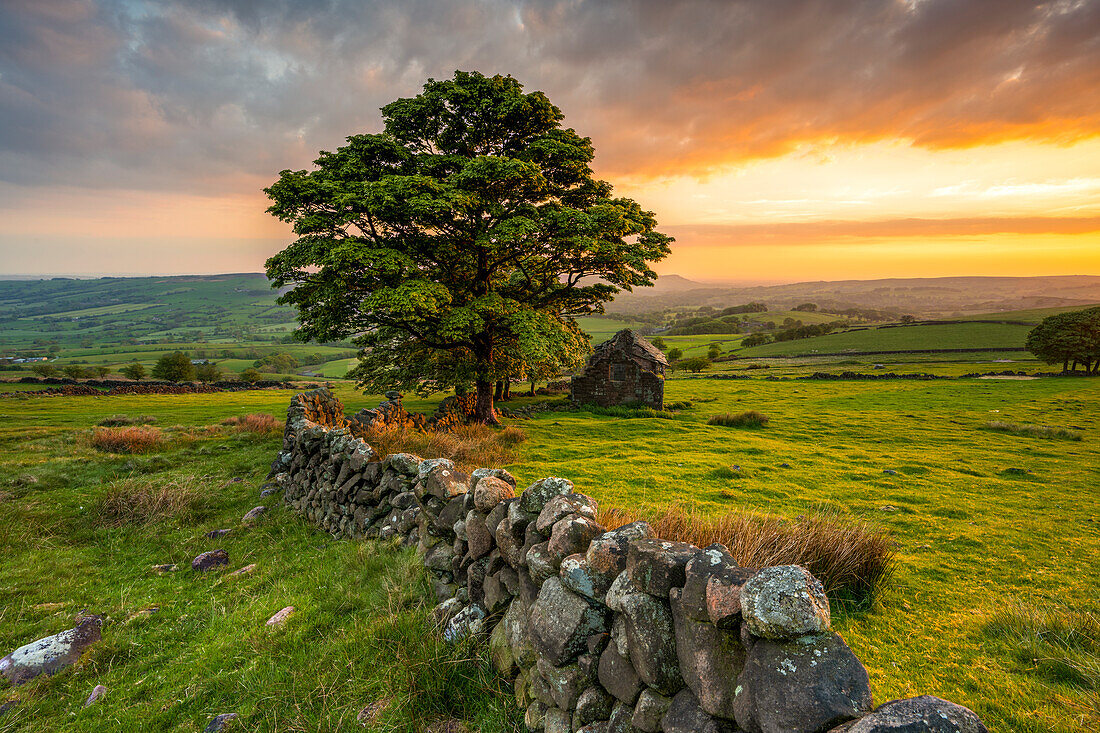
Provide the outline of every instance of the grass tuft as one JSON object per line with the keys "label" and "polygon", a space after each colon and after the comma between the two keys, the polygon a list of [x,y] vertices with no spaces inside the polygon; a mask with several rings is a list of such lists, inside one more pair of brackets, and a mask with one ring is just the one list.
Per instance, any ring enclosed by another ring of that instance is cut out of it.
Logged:
{"label": "grass tuft", "polygon": [[1068,684],[1095,693],[1100,691],[1100,613],[1071,610],[1048,602],[1041,605],[1028,604],[1017,601],[1001,605],[989,618],[985,628],[991,635],[1008,640],[1015,648],[1015,656],[1025,671],[1050,682]]}
{"label": "grass tuft", "polygon": [[728,549],[740,566],[752,568],[795,564],[805,566],[821,581],[832,600],[859,606],[868,606],[885,585],[894,567],[895,544],[888,534],[873,528],[868,522],[845,519],[835,514],[821,513],[801,517],[792,522],[777,516],[741,510],[715,516],[702,514],[675,504],[660,513],[645,513],[613,507],[599,509],[599,521],[609,530],[640,519],[650,522],[658,538],[686,542],[702,547],[719,542]]}
{"label": "grass tuft", "polygon": [[1049,439],[1059,439],[1077,441],[1081,441],[1083,437],[1081,432],[1066,428],[1005,421],[988,421],[981,426],[982,429],[1022,436]]}
{"label": "grass tuft", "polygon": [[143,426],[115,428],[95,428],[91,438],[91,446],[97,450],[110,453],[143,453],[162,447],[165,442],[162,432],[158,428]]}
{"label": "grass tuft", "polygon": [[731,413],[716,414],[710,417],[707,421],[709,425],[715,425],[729,427],[744,427],[757,428],[766,426],[769,422],[769,418],[765,415],[755,410],[751,410],[735,414]]}
{"label": "grass tuft", "polygon": [[365,433],[364,439],[380,456],[402,452],[411,452],[423,458],[449,458],[460,468],[466,471],[485,466],[498,466],[513,463],[517,460],[516,446],[527,438],[522,429],[510,426],[502,430],[480,424],[459,425],[450,431],[440,432],[412,430],[396,426],[373,427]]}
{"label": "grass tuft", "polygon": [[223,421],[223,425],[234,428],[239,431],[265,435],[273,435],[282,432],[283,427],[272,415],[264,413],[256,413],[235,417],[231,417]]}
{"label": "grass tuft", "polygon": [[97,499],[91,508],[91,515],[97,525],[111,527],[117,527],[133,525],[143,525],[173,519],[180,521],[192,520],[206,508],[210,499],[210,492],[205,488],[197,486],[193,476],[185,479],[164,483],[151,484],[128,481],[116,483]]}
{"label": "grass tuft", "polygon": [[576,409],[595,415],[628,419],[635,418],[646,418],[675,419],[675,414],[670,410],[657,410],[651,407],[638,404],[628,404],[605,407],[591,404],[582,404]]}
{"label": "grass tuft", "polygon": [[151,425],[156,423],[158,419],[154,416],[148,415],[129,416],[124,414],[115,414],[102,419],[96,424],[101,427],[118,427],[140,425]]}

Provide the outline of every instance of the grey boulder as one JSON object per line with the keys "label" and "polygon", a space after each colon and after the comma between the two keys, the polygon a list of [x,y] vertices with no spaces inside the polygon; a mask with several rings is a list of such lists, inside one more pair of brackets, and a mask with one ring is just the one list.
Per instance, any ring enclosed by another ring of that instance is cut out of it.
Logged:
{"label": "grey boulder", "polygon": [[767,567],[743,584],[740,591],[740,603],[743,620],[751,633],[759,637],[776,640],[792,639],[805,635],[826,632],[830,626],[830,606],[821,583],[805,568],[795,565]]}
{"label": "grey boulder", "polygon": [[858,720],[835,729],[836,733],[930,733],[988,733],[988,729],[971,709],[934,696],[924,695],[919,697],[889,701],[880,706],[872,713]]}
{"label": "grey boulder", "polygon": [[7,678],[12,685],[20,685],[42,674],[51,675],[56,674],[76,662],[87,647],[101,639],[101,630],[102,620],[98,617],[86,617],[73,628],[38,640],[20,647],[0,660],[0,674]]}

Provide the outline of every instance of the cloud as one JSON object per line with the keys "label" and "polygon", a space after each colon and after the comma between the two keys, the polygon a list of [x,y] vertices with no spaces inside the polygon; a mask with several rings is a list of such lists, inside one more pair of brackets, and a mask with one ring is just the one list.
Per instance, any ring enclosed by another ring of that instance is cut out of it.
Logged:
{"label": "cloud", "polygon": [[742,247],[788,245],[826,245],[864,240],[895,241],[899,239],[967,237],[988,237],[999,235],[1073,235],[1100,233],[1100,216],[1076,217],[1029,216],[1025,217],[965,217],[941,219],[908,218],[871,221],[836,220],[807,222],[774,222],[757,224],[697,225],[668,226],[662,229],[675,237],[680,246]]}
{"label": "cloud", "polygon": [[1100,133],[1100,2],[997,0],[899,2],[890,0],[784,1],[651,0],[607,2],[486,0],[363,2],[352,0],[184,0],[168,3],[145,0],[9,0],[0,11],[0,180],[26,185],[74,185],[206,192],[255,191],[283,168],[307,166],[318,149],[336,147],[347,134],[380,129],[379,106],[416,92],[427,77],[446,78],[457,68],[512,74],[562,107],[568,124],[594,139],[601,176],[643,178],[674,173],[704,175],[747,160],[778,156],[815,142],[902,139],[930,148],[967,146],[1012,139],[1070,142]]}

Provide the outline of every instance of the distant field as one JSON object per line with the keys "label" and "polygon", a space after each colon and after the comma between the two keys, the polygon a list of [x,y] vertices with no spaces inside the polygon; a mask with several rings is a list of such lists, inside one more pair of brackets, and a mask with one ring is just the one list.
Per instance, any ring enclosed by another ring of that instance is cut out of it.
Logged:
{"label": "distant field", "polygon": [[1048,316],[1069,312],[1078,311],[1091,306],[1076,306],[1072,307],[1043,308],[1024,310],[999,312],[967,315],[965,320],[991,320],[1018,321],[1032,324],[1036,324]]}
{"label": "distant field", "polygon": [[774,343],[741,350],[738,354],[747,357],[828,353],[876,351],[988,348],[1022,348],[1030,326],[995,323],[947,323],[942,325],[922,325],[887,327],[873,327],[862,330],[840,332],[808,339]]}

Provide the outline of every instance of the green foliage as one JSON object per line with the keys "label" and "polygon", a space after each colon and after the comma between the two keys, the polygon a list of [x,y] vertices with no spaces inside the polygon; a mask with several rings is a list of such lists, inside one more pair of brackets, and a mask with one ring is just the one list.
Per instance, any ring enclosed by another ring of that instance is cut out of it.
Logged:
{"label": "green foliage", "polygon": [[741,342],[741,346],[745,348],[750,348],[772,342],[772,336],[765,333],[756,333],[746,336]]}
{"label": "green foliage", "polygon": [[367,350],[353,375],[366,387],[435,390],[476,382],[484,419],[491,419],[491,381],[522,374],[547,362],[576,365],[587,347],[572,317],[599,312],[618,290],[650,285],[656,276],[649,264],[668,255],[670,239],[657,231],[654,216],[629,199],[612,197],[610,184],[594,179],[590,166],[594,153],[591,141],[560,125],[564,115],[540,92],[526,93],[514,78],[459,71],[450,81],[429,80],[420,95],[395,101],[383,108],[384,133],[349,136],[346,146],[320,155],[313,171],[284,171],[266,193],[274,202],[268,211],[293,226],[298,239],[267,262],[267,273],[277,286],[293,286],[279,301],[299,308],[301,336],[327,341],[352,336]]}
{"label": "green foliage", "polygon": [[720,347],[716,344],[711,344],[708,348],[707,354],[707,358],[713,360],[717,358],[721,355],[722,351]]}
{"label": "green foliage", "polygon": [[1078,363],[1084,365],[1086,372],[1100,373],[1100,306],[1079,311],[1060,313],[1047,317],[1028,333],[1025,346],[1039,359],[1049,364],[1061,363],[1064,370],[1069,370],[1071,361],[1074,370]]}
{"label": "green foliage", "polygon": [[199,381],[205,383],[210,383],[215,382],[221,379],[222,375],[221,369],[214,363],[208,362],[196,366],[195,371],[195,378]]}
{"label": "green foliage", "polygon": [[667,345],[663,338],[659,337],[655,337],[650,340],[653,345],[657,348],[663,352],[667,350]]}
{"label": "green foliage", "polygon": [[666,352],[666,356],[670,363],[674,362],[678,360],[683,357],[683,351],[679,348],[675,347],[670,349]]}
{"label": "green foliage", "polygon": [[299,360],[289,353],[280,352],[268,354],[256,360],[253,365],[255,368],[277,373],[291,373],[300,366]]}
{"label": "green foliage", "polygon": [[189,381],[195,379],[195,369],[188,354],[184,352],[179,351],[162,355],[153,367],[152,374],[153,378],[176,382]]}
{"label": "green foliage", "polygon": [[694,373],[698,373],[709,369],[712,365],[711,359],[704,357],[693,357],[686,359],[682,359],[676,362],[676,369],[685,369]]}
{"label": "green foliage", "polygon": [[121,369],[120,371],[126,378],[137,381],[144,379],[146,375],[145,367],[140,362],[134,362]]}
{"label": "green foliage", "polygon": [[33,363],[30,368],[32,372],[38,376],[46,378],[56,376],[60,373],[56,366],[45,362]]}
{"label": "green foliage", "polygon": [[71,379],[78,379],[86,376],[85,370],[82,366],[73,364],[63,366],[61,372],[67,377]]}
{"label": "green foliage", "polygon": [[244,370],[240,373],[240,378],[243,380],[253,384],[261,380],[262,376],[261,372],[255,368],[251,367]]}
{"label": "green foliage", "polygon": [[818,310],[818,307],[815,303],[809,302],[800,304],[791,309],[795,311],[810,312],[814,312]]}

